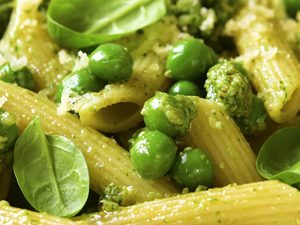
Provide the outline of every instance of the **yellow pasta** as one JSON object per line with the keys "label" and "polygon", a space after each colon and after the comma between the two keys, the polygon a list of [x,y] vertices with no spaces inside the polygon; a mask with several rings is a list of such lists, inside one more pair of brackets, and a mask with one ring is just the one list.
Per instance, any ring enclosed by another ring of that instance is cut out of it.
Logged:
{"label": "yellow pasta", "polygon": [[232,185],[222,188],[211,189],[207,191],[191,193],[170,198],[148,202],[124,208],[112,213],[101,213],[88,216],[86,220],[91,224],[142,224],[149,224],[153,225],[164,224],[207,225],[214,225],[218,224],[227,225],[231,224],[238,225],[266,225],[277,224],[294,225],[299,224],[300,218],[300,192],[296,189],[277,181],[266,181],[262,182],[247,184],[238,186]]}
{"label": "yellow pasta", "polygon": [[80,123],[79,119],[69,113],[63,116],[58,116],[56,112],[56,107],[54,103],[45,98],[34,93],[11,84],[0,81],[0,96],[5,96],[5,101],[1,108],[14,114],[17,118],[17,125],[22,130],[26,127],[35,116],[40,116],[43,126],[45,132],[51,134],[55,134],[64,136],[68,138],[81,149],[88,165],[91,182],[91,187],[95,192],[99,193],[107,186],[112,183],[120,187],[125,186],[129,188],[131,202],[140,202],[158,197],[169,195],[178,191],[174,185],[169,181],[163,179],[155,181],[146,180],[140,177],[134,170],[131,163],[128,152],[123,149],[113,140],[104,136],[95,130]]}
{"label": "yellow pasta", "polygon": [[278,123],[282,123],[286,122],[295,116],[300,111],[300,67],[296,57],[289,45],[286,39],[273,10],[261,5],[257,5],[255,1],[249,1],[246,5],[231,22],[229,22],[227,27],[228,33],[234,37],[236,44],[242,60],[251,73],[250,78],[259,96],[263,101],[270,117]]}
{"label": "yellow pasta", "polygon": [[39,213],[27,210],[15,208],[10,206],[6,201],[0,201],[0,224],[4,225],[8,225],[12,224],[17,225],[22,225],[26,224],[29,225],[33,224],[46,225],[58,225],[56,224],[65,225],[85,225],[89,223],[83,221],[75,222],[62,218],[52,216],[45,213]]}
{"label": "yellow pasta", "polygon": [[162,79],[156,79],[155,83],[158,89],[162,87],[167,78],[163,74],[163,69],[159,58],[155,55],[150,53],[146,56],[135,61],[138,68],[134,68],[136,72],[137,70],[141,76],[133,77],[129,82],[122,84],[114,84],[106,85],[104,89],[98,93],[89,93],[80,98],[74,105],[74,109],[80,114],[80,118],[82,122],[104,132],[116,132],[123,131],[135,126],[138,123],[142,121],[142,117],[140,113],[142,107],[145,101],[155,93],[155,88],[149,90],[144,84],[153,83],[153,81],[145,82],[140,82],[140,79],[144,78],[150,80],[155,79],[156,75]]}
{"label": "yellow pasta", "polygon": [[191,123],[190,129],[184,137],[185,144],[188,146],[200,147],[204,151],[212,158],[215,168],[215,181],[217,185],[223,186],[232,183],[242,184],[262,180],[255,167],[255,161],[256,157],[252,151],[249,145],[238,127],[230,116],[215,103],[204,99],[198,98],[197,105],[197,115]]}
{"label": "yellow pasta", "polygon": [[68,71],[66,63],[62,64],[59,60],[58,53],[57,53],[60,49],[56,43],[51,39],[44,24],[45,17],[37,10],[42,0],[17,0],[15,8],[9,25],[4,36],[0,42],[0,51],[3,56],[0,60],[0,66],[4,61],[9,61],[13,67],[27,66],[33,74],[38,90],[55,87],[60,80],[66,75]]}

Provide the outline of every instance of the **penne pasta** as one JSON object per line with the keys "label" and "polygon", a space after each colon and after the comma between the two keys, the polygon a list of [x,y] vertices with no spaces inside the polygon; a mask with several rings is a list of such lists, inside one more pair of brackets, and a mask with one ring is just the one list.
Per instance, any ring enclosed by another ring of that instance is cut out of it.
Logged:
{"label": "penne pasta", "polygon": [[204,99],[199,98],[197,102],[197,115],[191,123],[190,129],[183,138],[186,146],[199,147],[209,155],[214,162],[215,174],[215,181],[216,185],[223,186],[232,183],[243,184],[258,181],[262,179],[256,170],[255,163],[256,156],[255,156],[245,138],[231,117],[215,103]]}
{"label": "penne pasta", "polygon": [[8,202],[4,201],[0,201],[0,224],[5,225],[13,224],[16,225],[32,224],[49,225],[58,225],[56,224],[65,225],[84,225],[89,223],[83,221],[75,222],[72,221],[67,219],[52,216],[45,213],[39,213],[27,210],[15,208],[16,207],[11,207]]}
{"label": "penne pasta", "polygon": [[0,52],[3,56],[0,59],[0,65],[7,61],[14,64],[11,66],[18,68],[26,65],[30,69],[33,74],[38,90],[55,87],[60,80],[69,72],[65,62],[64,64],[59,61],[58,53],[60,49],[58,45],[50,38],[44,23],[45,18],[43,16],[38,10],[39,5],[41,4],[42,0],[17,0],[15,9],[5,34],[0,43]]}
{"label": "penne pasta", "polygon": [[[137,224],[147,224],[156,225],[160,224],[213,225],[220,224],[227,225],[231,224],[238,225],[258,225],[285,224],[294,225],[299,224],[300,218],[299,206],[300,202],[300,194],[298,190],[280,182],[276,181],[264,181],[255,183],[240,185],[231,185],[226,187],[211,189],[206,191],[191,193],[135,205],[135,206],[126,207],[112,213],[102,213],[86,216],[86,220],[91,224]],[[78,218],[79,220],[84,218]]]}
{"label": "penne pasta", "polygon": [[[126,130],[136,125],[143,120],[140,112],[145,101],[155,93],[156,89],[160,89],[164,84],[167,79],[163,74],[163,68],[156,55],[150,53],[150,54],[135,61],[138,68],[135,68],[135,71],[139,71],[143,76],[138,76],[123,84],[114,84],[106,85],[104,89],[98,93],[88,93],[81,98],[75,103],[74,108],[79,114],[82,122],[104,132],[108,132],[112,133]],[[144,84],[153,83],[152,81],[140,82],[143,77],[148,80],[155,79],[155,73],[160,78],[155,81],[156,87],[148,87]]]}
{"label": "penne pasta", "polygon": [[62,116],[57,115],[55,104],[47,99],[34,93],[11,84],[0,82],[0,96],[4,96],[5,101],[1,108],[16,115],[18,127],[22,130],[26,127],[35,116],[39,116],[42,121],[44,131],[49,134],[55,134],[64,136],[68,138],[81,149],[88,165],[91,184],[91,188],[96,192],[100,194],[105,187],[112,183],[117,186],[122,187],[129,187],[131,203],[143,201],[172,194],[178,191],[176,187],[171,182],[164,179],[157,181],[146,180],[140,177],[134,170],[131,163],[128,152],[123,149],[113,140],[106,137],[92,128],[82,125],[78,118],[70,114]]}
{"label": "penne pasta", "polygon": [[300,111],[300,75],[299,71],[300,67],[296,57],[286,39],[273,10],[261,5],[257,5],[255,1],[249,1],[243,9],[238,14],[235,19],[228,23],[227,29],[227,33],[234,37],[238,50],[241,55],[241,59],[250,72],[250,79],[257,92],[259,97],[263,100],[267,111],[271,118],[278,123],[282,123],[286,122],[295,116]]}

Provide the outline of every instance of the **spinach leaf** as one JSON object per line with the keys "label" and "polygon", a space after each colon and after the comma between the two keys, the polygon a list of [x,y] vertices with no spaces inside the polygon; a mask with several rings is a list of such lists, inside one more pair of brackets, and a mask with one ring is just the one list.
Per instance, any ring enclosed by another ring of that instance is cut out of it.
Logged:
{"label": "spinach leaf", "polygon": [[165,15],[166,11],[164,0],[132,0],[128,1],[120,0],[63,0],[51,0],[47,13],[48,29],[50,34],[57,42],[66,47],[75,48],[80,48],[87,47],[114,40],[131,33],[155,22]]}
{"label": "spinach leaf", "polygon": [[81,152],[71,141],[64,137],[60,136],[46,136],[43,132],[41,126],[40,118],[35,118],[24,131],[18,139],[15,145],[14,154],[14,160],[13,169],[20,188],[26,199],[36,210],[58,216],[69,217],[74,215],[79,212],[84,205],[87,199],[89,191],[89,176],[87,166],[83,156]]}
{"label": "spinach leaf", "polygon": [[263,145],[258,155],[256,165],[258,171],[264,178],[269,179],[277,179],[288,184],[292,185],[300,182],[300,128],[292,127],[288,127],[279,130],[269,137]]}

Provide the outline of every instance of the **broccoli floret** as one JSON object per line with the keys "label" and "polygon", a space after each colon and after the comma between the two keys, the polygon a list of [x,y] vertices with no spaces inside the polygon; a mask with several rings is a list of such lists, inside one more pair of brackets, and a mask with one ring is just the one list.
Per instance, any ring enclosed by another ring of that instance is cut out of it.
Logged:
{"label": "broccoli floret", "polygon": [[178,25],[182,30],[202,39],[211,46],[217,51],[222,50],[223,46],[228,44],[228,38],[225,37],[223,33],[225,23],[233,16],[240,7],[244,0],[166,0],[169,13],[175,15],[178,19]]}
{"label": "broccoli floret", "polygon": [[0,38],[2,37],[6,29],[7,25],[9,21],[13,6],[13,0],[0,0]]}
{"label": "broccoli floret", "polygon": [[266,128],[266,124],[267,114],[262,101],[255,95],[252,92],[250,83],[248,79],[249,75],[247,70],[243,66],[242,64],[232,61],[225,60],[217,64],[210,69],[207,74],[207,79],[204,86],[205,86],[207,93],[206,98],[215,102],[230,114],[240,128],[243,134],[248,135],[254,135],[259,133]]}
{"label": "broccoli floret", "polygon": [[167,3],[168,9],[170,14],[174,14],[178,19],[178,24],[180,28],[184,31],[196,36],[200,34],[206,35],[210,35],[213,31],[215,24],[217,20],[214,10],[205,8],[202,6],[202,2],[198,0],[180,0],[174,1],[168,0]]}
{"label": "broccoli floret", "polygon": [[225,35],[224,32],[224,28],[227,21],[231,18],[232,18],[242,5],[245,1],[243,0],[203,0],[203,4],[206,8],[215,10],[214,11],[217,19],[213,30],[211,34],[203,37],[208,44],[213,47],[216,51],[220,51],[224,49],[225,48],[230,49],[234,48],[234,45],[232,39]]}
{"label": "broccoli floret", "polygon": [[251,86],[248,80],[245,70],[241,69],[241,65],[235,62],[226,60],[221,62],[210,68],[207,74],[207,79],[204,86],[207,92],[206,98],[212,100],[218,104],[228,112],[232,116],[238,117],[245,116],[245,117],[249,116],[251,112],[252,102],[252,93]]}
{"label": "broccoli floret", "polygon": [[244,0],[203,0],[203,5],[207,6],[206,7],[214,9],[215,12],[218,19],[218,25],[224,25],[236,12],[241,6],[243,4]]}
{"label": "broccoli floret", "polygon": [[132,200],[133,191],[131,187],[127,187],[123,186],[124,187],[119,187],[113,184],[109,184],[103,191],[103,195],[100,198],[100,203],[102,206],[102,210],[110,212],[115,211],[120,207],[118,206],[130,205],[134,203]]}

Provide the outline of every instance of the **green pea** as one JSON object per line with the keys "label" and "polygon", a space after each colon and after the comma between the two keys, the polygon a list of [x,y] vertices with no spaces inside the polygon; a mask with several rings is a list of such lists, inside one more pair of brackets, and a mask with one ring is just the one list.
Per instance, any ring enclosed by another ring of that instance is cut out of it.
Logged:
{"label": "green pea", "polygon": [[297,13],[300,9],[300,1],[298,0],[284,0],[285,8],[287,13],[290,17],[295,18]]}
{"label": "green pea", "polygon": [[180,153],[177,157],[174,165],[171,171],[171,174],[174,180],[178,183],[189,188],[190,190],[194,190],[200,185],[208,187],[212,187],[214,175],[213,164],[207,156],[201,149],[197,148],[191,148],[189,147],[184,149],[184,151]]}
{"label": "green pea", "polygon": [[18,70],[14,71],[11,67],[9,63],[4,63],[0,68],[0,80],[2,80],[9,83],[16,83],[17,85],[30,90],[35,90],[35,84],[33,76],[30,70],[26,67],[24,67]]}
{"label": "green pea", "polygon": [[189,126],[191,118],[190,112],[187,106],[185,106],[182,102],[177,100],[174,96],[161,92],[157,92],[155,96],[154,96],[144,103],[144,106],[141,112],[144,118],[145,123],[147,128],[151,130],[158,130],[172,137],[182,134],[186,131]]}
{"label": "green pea", "polygon": [[203,40],[192,38],[184,39],[176,43],[168,54],[166,64],[167,72],[173,79],[178,80],[194,80],[201,79],[201,77],[205,75],[209,68],[217,62],[217,56],[215,52],[211,48],[204,44]]}
{"label": "green pea", "polygon": [[181,80],[183,81],[179,81],[173,84],[168,91],[169,94],[174,95],[180,95],[197,96],[202,96],[202,93],[199,87],[194,83],[190,81],[189,81]]}
{"label": "green pea", "polygon": [[89,59],[89,67],[92,74],[103,80],[111,83],[125,80],[129,79],[132,73],[133,69],[133,60],[130,54],[127,49],[120,45],[111,43],[103,44],[98,47],[90,54]]}
{"label": "green pea", "polygon": [[56,101],[59,103],[61,102],[61,98],[63,91],[63,90],[68,89],[80,95],[86,94],[88,92],[95,92],[101,90],[104,86],[104,82],[98,79],[90,73],[88,69],[80,69],[82,70],[75,71],[70,74],[62,80],[58,86],[56,97]]}
{"label": "green pea", "polygon": [[132,162],[135,169],[143,178],[150,179],[155,179],[164,176],[169,170],[174,162],[176,155],[177,148],[172,138],[161,132],[156,130],[152,131],[147,129],[143,129],[139,134],[135,136],[134,140],[131,140],[132,145],[130,149],[130,154]]}
{"label": "green pea", "polygon": [[5,111],[0,109],[0,153],[6,152],[7,151],[11,149],[15,142],[18,136],[18,130],[17,126],[15,122],[15,119],[13,115]]}

